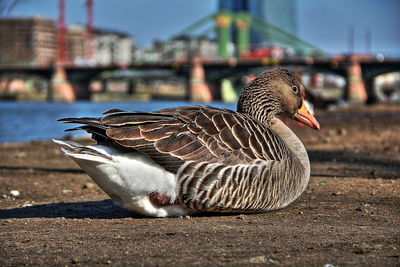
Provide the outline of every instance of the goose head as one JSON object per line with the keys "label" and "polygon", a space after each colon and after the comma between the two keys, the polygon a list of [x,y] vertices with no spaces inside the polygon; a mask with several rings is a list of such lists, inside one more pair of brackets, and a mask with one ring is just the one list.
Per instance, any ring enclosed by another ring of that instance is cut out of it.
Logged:
{"label": "goose head", "polygon": [[276,116],[284,115],[302,123],[310,127],[318,130],[320,126],[315,118],[306,107],[304,101],[305,91],[304,87],[293,74],[286,69],[282,68],[277,68],[268,70],[260,74],[243,89],[239,97],[237,108],[237,112],[246,113],[258,120],[267,123]]}

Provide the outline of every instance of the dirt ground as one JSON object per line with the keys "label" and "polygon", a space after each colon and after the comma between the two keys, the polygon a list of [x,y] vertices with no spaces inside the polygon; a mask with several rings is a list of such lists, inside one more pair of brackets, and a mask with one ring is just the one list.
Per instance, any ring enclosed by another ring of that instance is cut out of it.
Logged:
{"label": "dirt ground", "polygon": [[[343,108],[335,111],[321,111],[316,115],[322,127],[319,132],[306,128],[297,128],[296,132],[306,145],[311,160],[312,176],[308,187],[299,199],[285,209],[264,214],[246,215],[205,215],[192,217],[159,219],[142,217],[118,208],[107,197],[72,161],[62,155],[54,143],[47,141],[38,141],[23,143],[0,143],[0,266],[38,265],[42,266],[103,265],[123,266],[128,265],[226,265],[233,266],[256,265],[351,266],[400,266],[400,105],[379,105],[379,106]],[[14,197],[9,193],[17,189],[21,194]]]}

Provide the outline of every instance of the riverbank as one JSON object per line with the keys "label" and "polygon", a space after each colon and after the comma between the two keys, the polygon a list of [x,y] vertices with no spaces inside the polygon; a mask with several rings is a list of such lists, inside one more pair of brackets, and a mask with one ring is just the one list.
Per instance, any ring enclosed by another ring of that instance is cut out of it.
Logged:
{"label": "riverbank", "polygon": [[64,157],[55,144],[49,141],[35,141],[20,143],[0,143],[0,255],[0,266],[33,265],[125,265],[139,264],[152,265],[251,265],[258,264],[323,266],[328,263],[337,266],[359,265],[378,266],[394,266],[400,263],[400,105],[380,105],[372,107],[355,107],[326,112],[319,112],[317,116],[322,128],[319,132],[306,128],[295,128],[296,133],[303,141],[309,152],[312,168],[312,176],[308,187],[301,197],[286,209],[256,215],[197,216],[189,218],[172,218],[158,219],[141,217],[116,207],[98,187],[70,160]]}

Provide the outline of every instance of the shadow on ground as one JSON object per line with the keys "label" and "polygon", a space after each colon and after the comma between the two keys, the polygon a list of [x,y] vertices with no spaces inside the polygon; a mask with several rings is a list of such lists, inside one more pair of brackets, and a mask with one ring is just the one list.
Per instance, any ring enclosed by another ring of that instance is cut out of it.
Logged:
{"label": "shadow on ground", "polygon": [[314,170],[312,173],[313,176],[330,177],[344,177],[349,178],[353,177],[376,178],[394,179],[399,178],[400,168],[400,162],[395,160],[389,160],[386,158],[379,159],[375,158],[371,155],[366,155],[362,153],[356,153],[346,150],[309,150],[308,152],[312,167]]}
{"label": "shadow on ground", "polygon": [[37,171],[46,172],[65,173],[84,173],[84,171],[80,169],[72,168],[53,168],[43,167],[39,167],[31,166],[33,167],[27,166],[6,166],[2,165],[4,166],[0,166],[0,170],[19,171]]}
{"label": "shadow on ground", "polygon": [[4,219],[17,218],[59,218],[61,217],[75,219],[83,218],[98,219],[110,219],[132,217],[139,217],[139,216],[125,209],[123,209],[114,204],[112,200],[108,199],[107,200],[80,202],[72,202],[68,203],[64,202],[53,203],[8,209],[0,209],[0,218]]}

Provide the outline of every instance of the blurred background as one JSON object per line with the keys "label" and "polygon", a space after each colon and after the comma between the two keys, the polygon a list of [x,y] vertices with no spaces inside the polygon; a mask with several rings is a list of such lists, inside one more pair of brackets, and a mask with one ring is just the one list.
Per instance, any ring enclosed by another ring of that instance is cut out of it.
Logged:
{"label": "blurred background", "polygon": [[81,0],[0,0],[0,142],[29,140],[62,136],[66,127],[54,121],[61,117],[84,116],[97,116],[108,108],[149,111],[170,106],[198,103],[205,103],[235,109],[235,102],[242,87],[263,70],[278,66],[284,66],[294,72],[307,88],[307,98],[314,107],[329,109],[344,105],[396,102],[400,101],[400,58],[400,0],[338,0],[334,1],[286,0],[171,0],[167,1]]}

